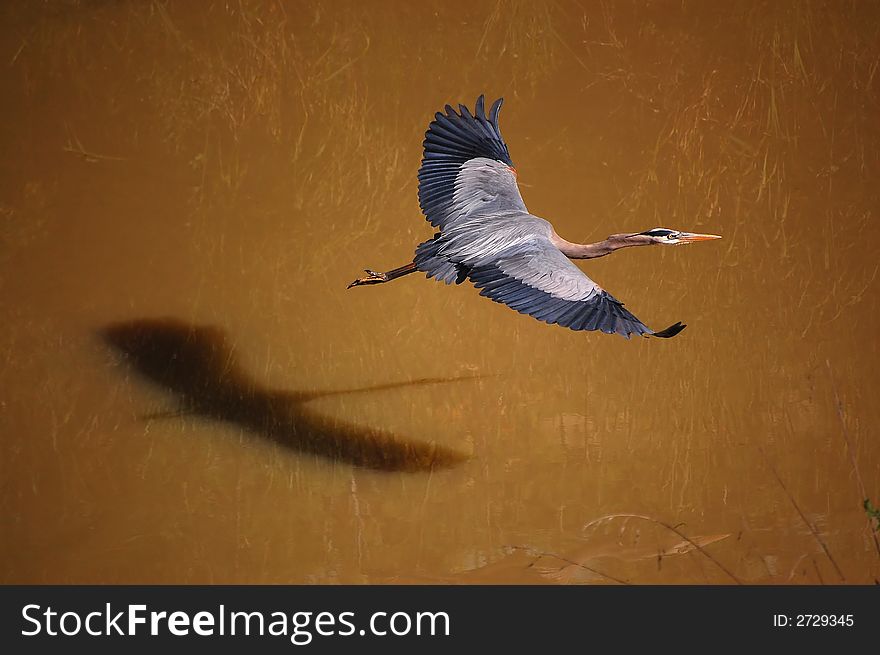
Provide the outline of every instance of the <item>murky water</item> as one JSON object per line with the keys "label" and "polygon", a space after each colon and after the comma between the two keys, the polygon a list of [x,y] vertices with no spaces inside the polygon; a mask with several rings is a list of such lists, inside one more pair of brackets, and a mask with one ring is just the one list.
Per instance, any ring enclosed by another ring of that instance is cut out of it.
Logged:
{"label": "murky water", "polygon": [[[862,499],[880,504],[880,353],[878,345],[880,214],[880,9],[872,2],[712,3],[352,2],[82,2],[4,3],[0,25],[0,227],[2,581],[9,582],[205,582],[868,583],[880,577],[880,555]],[[416,175],[426,123],[447,101],[472,103],[479,93],[506,98],[501,120],[528,207],[573,242],[660,226],[725,235],[721,242],[674,248],[632,249],[582,267],[652,328],[683,320],[690,327],[673,341],[618,338],[551,327],[481,298],[468,284],[450,288],[413,275],[380,287],[345,289],[364,267],[387,270],[410,261],[414,247],[432,233],[417,208]]]}

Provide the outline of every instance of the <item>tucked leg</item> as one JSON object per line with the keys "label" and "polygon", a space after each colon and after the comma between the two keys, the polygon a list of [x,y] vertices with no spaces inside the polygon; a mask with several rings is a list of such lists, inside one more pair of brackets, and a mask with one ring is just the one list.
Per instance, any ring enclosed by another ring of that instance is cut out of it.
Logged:
{"label": "tucked leg", "polygon": [[416,271],[416,264],[413,262],[387,272],[378,272],[368,269],[365,270],[366,276],[357,279],[350,283],[347,288],[351,288],[355,286],[364,285],[377,284],[391,281],[398,278]]}

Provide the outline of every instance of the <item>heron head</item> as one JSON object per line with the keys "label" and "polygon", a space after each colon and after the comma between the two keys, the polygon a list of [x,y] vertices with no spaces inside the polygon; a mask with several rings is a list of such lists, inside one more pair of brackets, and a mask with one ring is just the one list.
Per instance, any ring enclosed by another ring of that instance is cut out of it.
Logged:
{"label": "heron head", "polygon": [[676,245],[723,238],[717,235],[693,233],[658,227],[638,234],[649,237],[653,243],[668,245]]}

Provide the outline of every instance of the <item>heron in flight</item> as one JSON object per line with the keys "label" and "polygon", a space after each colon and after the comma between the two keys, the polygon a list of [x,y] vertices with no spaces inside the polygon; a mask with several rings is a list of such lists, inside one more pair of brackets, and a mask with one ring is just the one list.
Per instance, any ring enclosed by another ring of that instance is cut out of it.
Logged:
{"label": "heron in flight", "polygon": [[424,153],[418,174],[420,207],[427,220],[438,230],[433,238],[417,246],[413,262],[383,273],[365,269],[366,276],[354,280],[348,287],[385,283],[417,271],[447,284],[470,280],[482,295],[542,321],[576,330],[600,331],[629,338],[631,334],[668,338],[675,336],[686,327],[680,321],[658,332],[649,328],[625,308],[623,304],[585,275],[571,260],[600,258],[625,247],[655,245],[677,245],[721,238],[715,235],[693,233],[659,227],[642,232],[615,234],[602,241],[589,244],[572,243],[559,236],[549,222],[528,212],[518,189],[515,168],[499,128],[498,117],[503,98],[496,100],[486,115],[483,95],[476,100],[474,115],[462,104],[457,112],[449,105],[431,121],[423,143]]}

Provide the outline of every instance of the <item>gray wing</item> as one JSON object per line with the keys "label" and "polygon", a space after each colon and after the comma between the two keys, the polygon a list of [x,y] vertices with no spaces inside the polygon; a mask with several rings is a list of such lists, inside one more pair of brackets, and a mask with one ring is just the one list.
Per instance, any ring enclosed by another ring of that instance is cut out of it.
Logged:
{"label": "gray wing", "polygon": [[469,277],[477,288],[481,288],[481,295],[550,324],[555,324],[575,330],[597,330],[610,334],[619,334],[628,338],[633,334],[663,337],[673,337],[685,327],[679,323],[659,332],[654,332],[631,313],[618,301],[589,278],[546,238],[537,237],[531,241],[521,243],[501,254],[494,261],[470,269]]}
{"label": "gray wing", "polygon": [[503,99],[498,99],[492,106],[487,117],[482,94],[476,102],[474,115],[462,104],[458,113],[448,104],[445,114],[438,112],[427,130],[423,144],[424,154],[418,175],[420,207],[430,223],[441,230],[474,213],[491,214],[514,211],[527,212],[518,188],[512,161],[498,125],[498,116]]}

